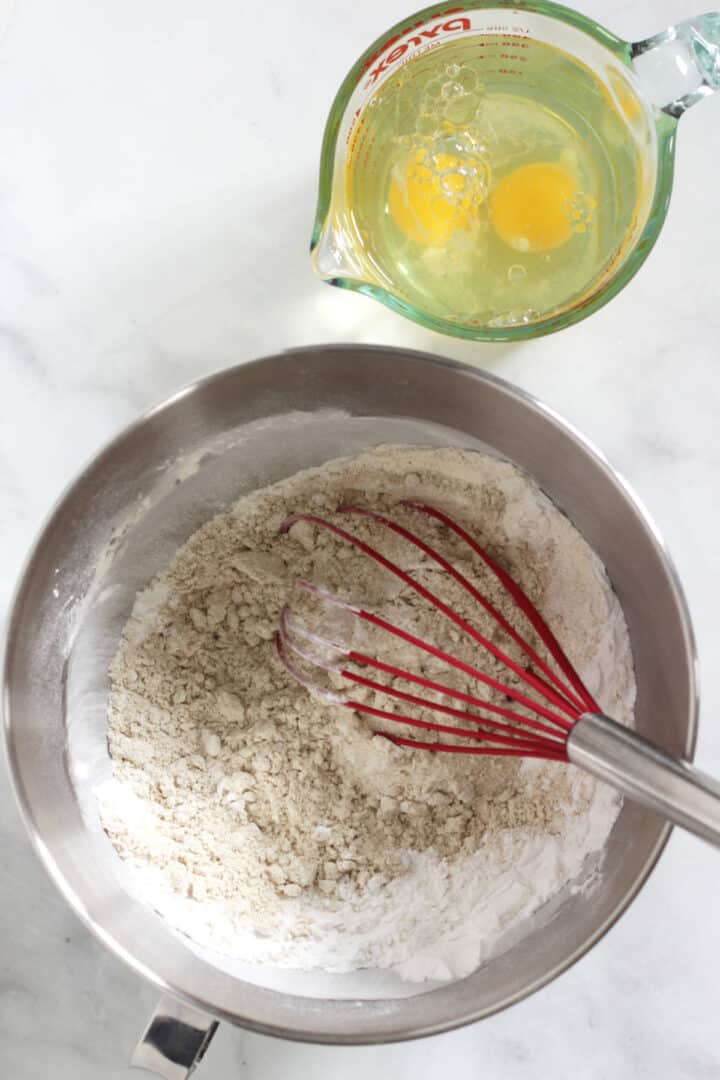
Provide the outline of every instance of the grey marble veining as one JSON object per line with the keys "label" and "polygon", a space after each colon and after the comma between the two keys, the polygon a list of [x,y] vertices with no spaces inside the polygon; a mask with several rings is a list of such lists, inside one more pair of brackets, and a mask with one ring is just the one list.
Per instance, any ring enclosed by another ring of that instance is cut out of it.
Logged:
{"label": "grey marble veining", "polygon": [[[720,216],[716,204],[720,138],[720,95],[691,109],[680,127],[675,193],[668,222],[648,264],[618,298],[591,319],[557,336],[518,346],[475,346],[425,332],[364,298],[329,289],[314,280],[307,257],[320,139],[329,104],[346,70],[369,41],[413,6],[389,2],[247,5],[220,0],[116,4],[113,0],[0,1],[0,498],[0,624],[27,548],[54,498],[87,458],[137,412],[186,382],[227,364],[290,346],[329,340],[375,341],[427,349],[484,366],[543,398],[599,444],[636,487],[667,538],[686,587],[699,641],[703,704],[698,760],[706,770],[720,774],[719,473]],[[337,1049],[285,1044],[222,1026],[197,1076],[225,1080],[359,1079],[376,1072],[401,1080],[451,1075],[457,1080],[536,1080],[541,1076],[590,1080],[713,1080],[720,1076],[720,926],[717,918],[720,866],[716,853],[690,837],[675,835],[651,880],[616,928],[577,966],[531,999],[480,1025],[426,1041],[383,1048]],[[136,1075],[125,1064],[155,1000],[155,992],[93,941],[60,899],[31,851],[2,771],[0,782],[0,1071],[1,1080],[118,1080]],[[581,8],[631,40],[698,12],[691,0],[583,0]]]}

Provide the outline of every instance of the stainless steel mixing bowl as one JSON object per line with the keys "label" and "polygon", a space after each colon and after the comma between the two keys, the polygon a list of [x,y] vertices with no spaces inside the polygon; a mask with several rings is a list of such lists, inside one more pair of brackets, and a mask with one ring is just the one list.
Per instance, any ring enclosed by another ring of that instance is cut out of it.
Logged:
{"label": "stainless steel mixing bowl", "polygon": [[573,521],[604,561],[628,618],[639,686],[637,728],[674,754],[692,756],[696,726],[695,660],[690,622],[681,590],[658,533],[626,485],[593,447],[548,409],[507,384],[475,370],[426,355],[382,347],[326,346],[303,349],[244,364],[191,386],[144,416],[102,451],[65,494],[42,533],[22,579],[12,612],[5,666],[5,720],[10,763],[23,815],[41,858],[66,900],[105,944],[140,973],[187,1004],[262,1032],[312,1041],[373,1043],[436,1033],[489,1015],[541,987],[583,954],[626,909],[655,864],[670,830],[660,819],[634,805],[625,805],[611,835],[600,879],[591,892],[568,897],[519,942],[466,979],[412,996],[378,1000],[347,999],[330,976],[326,998],[304,996],[301,979],[293,994],[267,989],[218,966],[125,890],[120,863],[98,822],[92,788],[109,770],[104,734],[108,663],[136,593],[204,520],[244,493],[320,462],[384,442],[488,447],[527,470]]}

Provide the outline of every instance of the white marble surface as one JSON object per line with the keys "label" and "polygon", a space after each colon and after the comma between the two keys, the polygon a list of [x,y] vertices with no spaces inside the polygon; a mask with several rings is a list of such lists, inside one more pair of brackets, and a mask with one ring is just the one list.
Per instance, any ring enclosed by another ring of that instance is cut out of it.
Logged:
{"label": "white marble surface", "polygon": [[[720,154],[720,96],[695,107],[682,122],[673,208],[661,240],[642,273],[608,308],[569,331],[531,344],[508,347],[468,345],[425,332],[363,298],[330,289],[313,279],[306,251],[314,207],[317,155],[327,109],[343,74],[368,41],[409,10],[403,0],[372,0],[340,6],[330,0],[251,5],[222,0],[21,0],[0,4],[0,530],[0,610],[3,614],[29,542],[58,491],[99,445],[141,409],[185,382],[227,364],[301,343],[340,340],[387,342],[433,350],[486,367],[543,397],[601,445],[641,493],[671,545],[688,593],[699,641],[704,701],[698,759],[720,774],[720,546],[720,441],[720,218],[717,201]],[[676,834],[651,881],[618,926],[575,968],[522,1005],[472,1028],[423,1042],[371,1050],[297,1047],[223,1027],[197,1076],[241,1080],[357,1079],[371,1072],[393,1077],[516,1080],[583,1076],[583,1080],[703,1080],[719,1077],[720,862],[715,851]],[[156,995],[92,940],[59,898],[30,851],[3,774],[0,784],[0,1076],[5,1080],[117,1080],[134,1075],[124,1064]],[[585,10],[630,39],[697,12],[691,0],[581,0]]]}

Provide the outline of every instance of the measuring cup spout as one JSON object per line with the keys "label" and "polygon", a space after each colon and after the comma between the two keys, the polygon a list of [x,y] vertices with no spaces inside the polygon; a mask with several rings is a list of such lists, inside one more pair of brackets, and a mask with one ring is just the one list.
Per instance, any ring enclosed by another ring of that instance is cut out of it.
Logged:
{"label": "measuring cup spout", "polygon": [[338,284],[342,281],[353,281],[361,284],[365,279],[356,251],[356,246],[344,230],[335,220],[332,209],[316,238],[315,236],[311,245],[311,252],[314,268],[319,277],[328,282]]}
{"label": "measuring cup spout", "polygon": [[647,99],[658,108],[677,119],[693,104],[720,88],[720,12],[705,14],[679,23],[656,35],[632,45],[633,64]]}

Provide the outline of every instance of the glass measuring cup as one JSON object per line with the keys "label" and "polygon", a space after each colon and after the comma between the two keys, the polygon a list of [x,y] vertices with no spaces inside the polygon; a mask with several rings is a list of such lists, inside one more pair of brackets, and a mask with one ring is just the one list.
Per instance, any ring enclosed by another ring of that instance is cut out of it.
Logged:
{"label": "glass measuring cup", "polygon": [[[437,4],[403,20],[370,46],[349,72],[332,105],[323,140],[317,210],[311,246],[314,269],[326,282],[369,295],[426,327],[472,340],[522,340],[564,328],[591,314],[619,292],[645,261],[665,220],[672,184],[676,129],[679,118],[692,104],[720,87],[720,13],[700,15],[634,44],[622,40],[576,11],[542,0],[505,6],[484,0],[459,5]],[[522,129],[526,104],[542,101],[542,132],[530,116],[528,142],[545,144],[548,161],[528,167],[523,158],[501,193],[492,142],[476,123],[491,97],[503,107],[495,132]],[[580,188],[577,151],[552,145],[551,125],[574,127],[593,139],[597,158],[608,162],[605,199]],[[460,87],[450,112],[428,115],[427,95],[441,55],[454,59],[441,73],[440,101],[446,86]],[[374,123],[383,100],[394,102],[390,134]],[[409,164],[405,175],[393,172],[390,163],[402,150]],[[561,83],[562,65],[574,72],[572,85]],[[534,183],[539,167],[546,190],[539,193]],[[477,298],[457,303],[461,287]],[[476,95],[466,103],[472,119],[463,118],[463,97]],[[527,302],[531,283],[542,302]],[[471,252],[466,266],[458,240]],[[550,220],[532,221],[547,210]]]}

